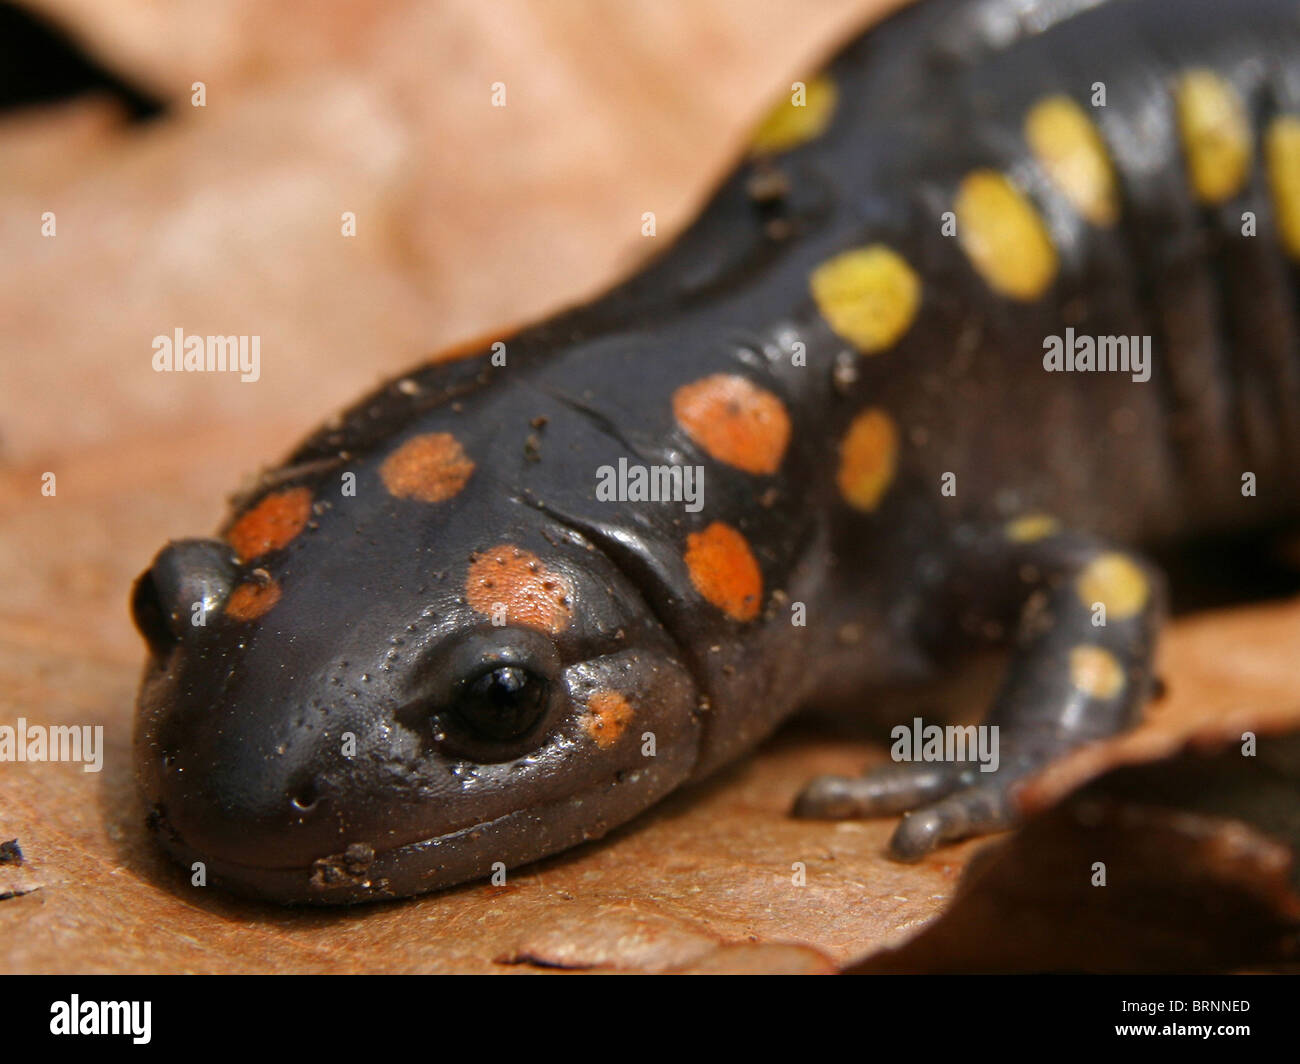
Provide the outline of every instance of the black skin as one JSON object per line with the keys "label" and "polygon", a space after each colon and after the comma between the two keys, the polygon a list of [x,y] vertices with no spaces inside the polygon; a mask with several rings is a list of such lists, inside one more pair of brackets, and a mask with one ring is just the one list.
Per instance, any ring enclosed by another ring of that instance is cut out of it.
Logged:
{"label": "black skin", "polygon": [[[865,712],[874,688],[942,673],[974,646],[1010,645],[1012,659],[987,721],[1001,726],[1001,769],[988,775],[967,764],[894,764],[858,779],[816,779],[795,804],[797,816],[906,815],[890,847],[902,860],[1015,822],[1015,784],[1070,749],[1131,726],[1152,690],[1151,657],[1166,603],[1161,575],[1134,552],[1224,530],[1266,530],[1293,523],[1300,400],[1296,275],[1272,230],[1272,206],[1258,159],[1245,190],[1218,209],[1194,202],[1175,130],[1169,80],[1187,67],[1210,67],[1238,86],[1257,125],[1277,111],[1300,112],[1300,23],[1294,3],[1118,0],[1095,7],[1058,1],[1025,18],[1024,2],[931,3],[907,9],[847,47],[829,68],[840,102],[827,132],[781,155],[745,160],[692,229],[646,271],[595,303],[509,338],[507,365],[491,365],[488,343],[472,357],[422,367],[368,397],[308,441],[235,509],[240,514],[267,493],[305,485],[315,500],[311,523],[284,548],[244,561],[218,540],[170,543],[135,588],[134,611],[152,651],[141,694],[136,756],[158,837],[183,862],[203,861],[210,881],[280,901],[338,903],[410,895],[511,868],[598,836],[753,747],[799,707],[849,702]],[[1110,230],[1087,225],[1039,179],[1029,196],[1048,220],[1062,268],[1037,302],[1012,302],[993,293],[938,222],[962,176],[977,166],[1034,174],[1020,131],[1022,115],[1043,96],[1065,92],[1086,105],[1093,83],[1105,82],[1109,103],[1096,117],[1122,185],[1122,216]],[[863,358],[832,332],[808,294],[811,269],[844,249],[874,242],[897,249],[922,278],[923,302],[909,330],[888,352]],[[673,419],[674,390],[713,373],[739,374],[782,399],[792,423],[789,445],[775,473],[750,474],[710,457]],[[521,546],[571,583],[572,621],[557,634],[513,622],[495,628],[465,600],[470,558],[503,542]],[[687,537],[717,520],[746,536],[763,575],[762,613],[738,622],[700,596],[682,558]],[[846,507],[835,484],[838,441],[866,405],[888,410],[901,431],[897,473],[875,512]],[[477,466],[460,494],[435,504],[390,496],[378,467],[405,439],[451,432]],[[1146,384],[1123,375],[1043,373],[1042,340],[1068,326],[1093,335],[1151,335],[1155,370]],[[619,461],[703,465],[705,506],[596,501],[596,469]],[[1101,558],[1130,563],[1143,589],[1137,607],[1098,626],[1077,582]],[[624,692],[635,716],[620,740],[602,748],[582,729],[582,708],[594,690]],[[262,618],[238,623],[223,612],[229,594],[259,569],[283,594]],[[1107,651],[1120,681],[1081,693],[1068,664],[1078,647]],[[1032,539],[1009,537],[1006,522],[1037,511],[1054,515],[1061,530]],[[188,624],[192,603],[204,595],[211,608],[204,628]],[[1240,237],[1241,211],[1257,212],[1259,236]],[[1258,495],[1242,496],[1244,471],[1257,475]],[[807,624],[791,625],[792,603],[805,605]],[[956,473],[957,495],[940,493],[945,473]],[[342,474],[356,474],[355,496],[340,492]]]}

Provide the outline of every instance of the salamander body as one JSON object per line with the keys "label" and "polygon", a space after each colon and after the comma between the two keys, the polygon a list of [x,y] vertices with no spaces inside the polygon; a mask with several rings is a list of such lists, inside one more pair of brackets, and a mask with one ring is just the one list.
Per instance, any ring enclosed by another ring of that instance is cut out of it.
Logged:
{"label": "salamander body", "polygon": [[942,673],[968,649],[1009,645],[1008,671],[985,720],[1001,735],[996,772],[967,761],[903,761],[860,777],[814,779],[795,804],[801,817],[905,815],[890,847],[901,860],[1015,822],[1014,784],[1070,748],[1131,726],[1152,691],[1151,655],[1166,606],[1163,577],[1140,553],[1190,536],[1293,525],[1300,502],[1292,474],[1300,445],[1300,4],[1198,0],[930,0],[865,33],[772,113],[737,170],[671,251],[594,303],[396,379],[318,431],[238,503],[220,538],[170,542],[136,584],[132,611],[150,647],[137,724],[138,773],[158,838],[183,862],[204,861],[211,880],[275,900],[331,903],[410,895],[514,867],[596,837],[752,748],[800,706],[871,703],[872,689]]}

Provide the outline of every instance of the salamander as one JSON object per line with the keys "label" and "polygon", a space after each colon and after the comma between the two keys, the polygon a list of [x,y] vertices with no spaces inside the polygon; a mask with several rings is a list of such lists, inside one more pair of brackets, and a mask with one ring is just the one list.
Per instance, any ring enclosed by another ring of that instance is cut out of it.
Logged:
{"label": "salamander", "polygon": [[1289,528],[1300,510],[1293,470],[1300,455],[1300,6],[1290,0],[926,0],[871,28],[781,100],[697,220],[663,255],[592,303],[412,369],[323,426],[238,501],[219,536],[168,542],[133,588],[132,612],[150,650],[137,711],[135,759],[153,830],[172,855],[236,890],[284,902],[345,903],[418,894],[516,867],[596,838],[753,748],[802,706],[846,706],[887,719],[896,709],[872,693],[946,674],[971,652],[1005,647],[1007,670],[983,721],[999,737],[996,765],[959,757],[898,759],[860,776],[811,779],[792,810],[805,818],[899,816],[889,853],[904,861],[1017,822],[1017,786],[1065,752],[1133,726],[1153,692],[1153,654],[1169,594],[1154,552],[1196,536]]}

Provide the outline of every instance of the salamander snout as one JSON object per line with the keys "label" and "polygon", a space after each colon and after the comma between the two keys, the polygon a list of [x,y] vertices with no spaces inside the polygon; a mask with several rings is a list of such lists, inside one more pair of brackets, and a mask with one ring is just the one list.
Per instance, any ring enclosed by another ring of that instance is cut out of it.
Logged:
{"label": "salamander snout", "polygon": [[238,561],[232,549],[225,543],[212,539],[183,539],[168,543],[158,554],[151,565],[137,580],[132,590],[131,605],[134,622],[155,656],[162,658],[189,633],[205,623],[207,613],[214,611],[228,596],[236,581]]}
{"label": "salamander snout", "polygon": [[[610,559],[516,499],[416,520],[392,500],[365,510],[320,486],[321,512],[286,543],[281,512],[226,531],[226,541],[184,540],[167,545],[134,588],[133,614],[153,653],[141,684],[134,744],[138,780],[156,839],[200,881],[279,901],[337,904],[422,893],[521,866],[609,832],[688,779],[698,760],[704,732],[697,682],[677,643],[644,603],[640,590]],[[511,538],[498,547],[478,547],[503,528]]]}

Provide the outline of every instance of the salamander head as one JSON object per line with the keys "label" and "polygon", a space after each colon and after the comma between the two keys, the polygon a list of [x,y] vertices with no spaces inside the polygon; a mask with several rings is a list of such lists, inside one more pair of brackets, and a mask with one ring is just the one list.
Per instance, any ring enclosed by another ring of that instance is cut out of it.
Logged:
{"label": "salamander head", "polygon": [[209,880],[275,900],[335,903],[407,895],[463,882],[560,851],[624,822],[685,780],[696,761],[700,738],[695,688],[674,646],[625,575],[581,537],[503,492],[486,476],[458,480],[445,467],[445,440],[407,441],[407,463],[356,463],[356,496],[340,495],[338,478],[273,490],[244,512],[218,540],[185,540],[166,545],[135,585],[132,613],[152,652],[141,692],[136,748],[139,775],[159,838],[185,865],[203,861]]}

